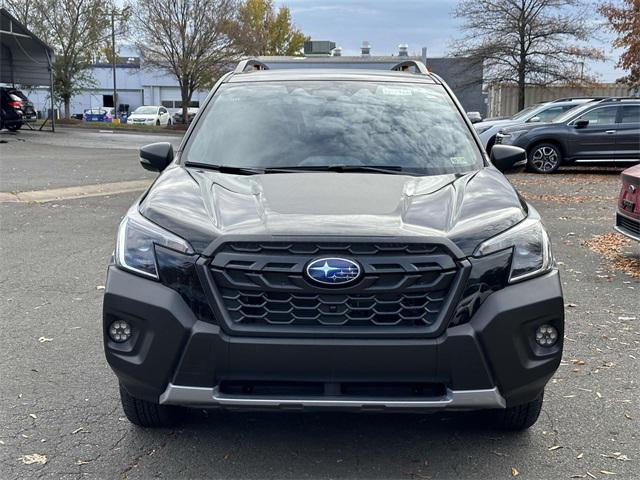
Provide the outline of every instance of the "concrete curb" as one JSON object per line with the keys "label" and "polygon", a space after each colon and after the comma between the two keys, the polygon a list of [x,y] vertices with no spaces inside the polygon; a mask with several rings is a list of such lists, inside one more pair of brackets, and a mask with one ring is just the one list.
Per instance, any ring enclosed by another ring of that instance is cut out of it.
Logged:
{"label": "concrete curb", "polygon": [[13,193],[11,192],[0,192],[0,203],[44,203],[63,200],[91,197],[112,195],[145,190],[151,184],[152,180],[136,180],[129,181],[77,186],[61,188]]}

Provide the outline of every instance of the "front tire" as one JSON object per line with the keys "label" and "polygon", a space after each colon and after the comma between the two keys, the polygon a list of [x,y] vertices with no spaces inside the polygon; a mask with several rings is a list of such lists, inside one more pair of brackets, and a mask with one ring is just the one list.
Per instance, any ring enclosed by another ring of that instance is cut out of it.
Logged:
{"label": "front tire", "polygon": [[174,406],[161,405],[143,400],[138,399],[132,396],[120,384],[120,396],[123,410],[128,420],[137,426],[149,428],[160,428],[173,426],[183,418],[184,414],[184,409],[180,407]]}
{"label": "front tire", "polygon": [[160,126],[160,121],[159,118],[156,122],[156,126]]}
{"label": "front tire", "polygon": [[11,124],[7,125],[7,129],[13,132],[17,131],[21,128],[22,124],[20,123],[13,123],[15,124]]}
{"label": "front tire", "polygon": [[516,431],[526,430],[535,424],[539,417],[543,403],[544,391],[535,399],[528,403],[507,408],[503,410],[498,410],[494,411],[494,417],[492,421],[495,426],[501,430]]}
{"label": "front tire", "polygon": [[527,169],[533,172],[546,174],[555,172],[559,167],[562,161],[562,155],[560,150],[556,145],[548,143],[543,143],[534,146],[530,151],[528,156]]}

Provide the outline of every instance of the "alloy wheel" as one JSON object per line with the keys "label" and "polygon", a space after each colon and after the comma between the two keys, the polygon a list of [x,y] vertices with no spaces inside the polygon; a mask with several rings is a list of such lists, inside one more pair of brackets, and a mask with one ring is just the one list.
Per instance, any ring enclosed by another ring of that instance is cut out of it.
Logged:
{"label": "alloy wheel", "polygon": [[549,146],[541,146],[534,151],[531,158],[531,162],[536,169],[542,172],[551,172],[557,168],[559,161],[559,156],[557,151],[553,148]]}

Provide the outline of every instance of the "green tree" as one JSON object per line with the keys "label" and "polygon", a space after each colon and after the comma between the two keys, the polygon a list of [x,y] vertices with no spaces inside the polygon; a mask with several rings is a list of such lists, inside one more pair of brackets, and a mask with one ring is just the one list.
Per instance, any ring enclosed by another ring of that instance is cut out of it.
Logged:
{"label": "green tree", "polygon": [[89,67],[93,56],[110,34],[110,13],[115,4],[110,0],[6,0],[6,7],[34,33],[53,48],[55,56],[53,64],[54,96],[64,104],[64,116],[69,119],[71,98],[83,89],[94,84]]}
{"label": "green tree", "polygon": [[298,55],[302,49],[306,38],[303,33],[293,25],[289,8],[283,5],[276,11],[273,0],[245,0],[240,6],[238,12],[238,19],[239,27],[236,31],[237,35],[236,40],[238,47],[244,54],[253,56],[268,55]]}

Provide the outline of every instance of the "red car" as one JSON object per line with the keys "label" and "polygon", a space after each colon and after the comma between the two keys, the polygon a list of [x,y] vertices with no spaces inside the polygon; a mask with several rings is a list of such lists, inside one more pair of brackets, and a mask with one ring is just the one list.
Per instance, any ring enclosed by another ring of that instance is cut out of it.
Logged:
{"label": "red car", "polygon": [[640,241],[640,164],[627,169],[622,172],[622,186],[619,196],[616,217],[616,224],[615,229],[626,236],[635,240]]}

